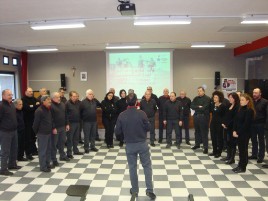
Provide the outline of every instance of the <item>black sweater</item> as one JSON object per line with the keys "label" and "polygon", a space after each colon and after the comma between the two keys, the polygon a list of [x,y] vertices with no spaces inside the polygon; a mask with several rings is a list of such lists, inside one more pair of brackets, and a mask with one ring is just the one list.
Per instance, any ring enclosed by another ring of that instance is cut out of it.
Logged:
{"label": "black sweater", "polygon": [[[210,109],[210,105],[211,99],[207,95],[203,95],[202,97],[198,96],[194,98],[191,104],[191,109],[195,110],[195,114],[202,114],[209,115]],[[198,106],[202,106],[201,108]]]}
{"label": "black sweater", "polygon": [[65,107],[65,104],[61,102],[59,103],[55,103],[57,102],[52,101],[51,108],[51,112],[53,120],[53,126],[56,128],[61,128],[66,126],[67,125],[68,125],[67,115]]}
{"label": "black sweater", "polygon": [[212,115],[211,124],[222,124],[223,122],[224,117],[226,110],[226,106],[224,104],[218,105],[220,106],[215,106],[215,105],[213,102],[211,109]]}
{"label": "black sweater", "polygon": [[182,106],[183,114],[185,116],[189,116],[190,113],[191,99],[187,97],[181,98],[182,97],[177,97],[176,99],[181,102]]}
{"label": "black sweater", "polygon": [[239,105],[235,105],[232,109],[228,108],[227,107],[226,112],[223,119],[223,123],[227,128],[227,129],[232,131],[233,130],[233,126],[234,120],[237,114],[239,107]]}
{"label": "black sweater", "polygon": [[97,107],[101,107],[101,106],[100,102],[96,99],[90,100],[87,98],[80,103],[80,115],[81,119],[85,122],[96,122],[97,120],[97,115],[96,111]]}
{"label": "black sweater", "polygon": [[158,105],[159,109],[159,114],[162,115],[163,115],[164,106],[167,101],[171,99],[170,98],[169,96],[163,96],[165,95],[159,97],[159,107]]}
{"label": "black sweater", "polygon": [[80,121],[80,113],[79,106],[81,102],[76,101],[75,103],[70,100],[69,99],[66,103],[66,108],[67,118],[69,122],[74,123],[79,123]]}
{"label": "black sweater", "polygon": [[250,135],[251,130],[251,126],[253,122],[254,117],[254,113],[252,109],[247,108],[247,106],[243,106],[242,108],[241,106],[235,118],[234,123],[233,131],[236,131],[238,136],[241,137],[249,137]]}
{"label": "black sweater", "polygon": [[50,135],[52,132],[52,126],[53,128],[52,121],[52,117],[50,109],[47,108],[43,105],[41,105],[35,112],[35,116],[32,128],[33,128],[34,132],[39,135]]}
{"label": "black sweater", "polygon": [[256,118],[254,119],[254,123],[259,123],[264,124],[265,122],[267,117],[266,116],[267,100],[263,98],[260,99],[256,101],[254,101],[254,105],[256,112]]}
{"label": "black sweater", "polygon": [[13,103],[9,103],[9,102],[5,100],[2,100],[1,104],[0,102],[0,130],[6,132],[15,131],[17,128],[17,124],[16,109]]}
{"label": "black sweater", "polygon": [[150,118],[154,117],[157,110],[157,104],[155,100],[151,98],[148,102],[146,99],[142,99],[140,103],[140,109],[144,111],[146,114],[148,118]]}
{"label": "black sweater", "polygon": [[173,101],[169,100],[165,103],[164,107],[163,116],[164,121],[165,120],[182,120],[182,115],[183,115],[181,107],[182,107],[180,102],[176,100],[172,102]]}
{"label": "black sweater", "polygon": [[108,98],[106,98],[101,102],[102,114],[102,118],[106,118],[110,120],[115,119],[116,119],[117,115],[117,111],[113,98],[112,100],[108,100]]}
{"label": "black sweater", "polygon": [[17,130],[19,131],[23,131],[25,128],[24,120],[23,115],[23,111],[21,110],[16,110],[17,124],[18,122]]}
{"label": "black sweater", "polygon": [[22,98],[23,106],[23,111],[25,124],[26,123],[32,124],[34,120],[34,116],[36,109],[40,106],[40,102],[34,97],[29,97],[25,96]]}
{"label": "black sweater", "polygon": [[126,101],[126,98],[122,98],[116,102],[117,114],[118,115],[122,112],[126,110],[128,105]]}

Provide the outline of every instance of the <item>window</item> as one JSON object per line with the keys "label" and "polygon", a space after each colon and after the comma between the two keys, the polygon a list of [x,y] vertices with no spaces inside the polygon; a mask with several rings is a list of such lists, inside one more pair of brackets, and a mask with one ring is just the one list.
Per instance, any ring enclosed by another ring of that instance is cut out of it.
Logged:
{"label": "window", "polygon": [[4,55],[3,58],[3,64],[5,65],[9,65],[9,57]]}
{"label": "window", "polygon": [[12,65],[14,66],[18,66],[18,58],[14,57],[12,59]]}
{"label": "window", "polygon": [[[11,72],[0,72],[0,88],[1,94],[4,89],[10,89],[12,91],[13,95],[13,99],[17,98],[16,97],[15,80],[15,74]],[[0,100],[2,100],[2,96],[0,94]]]}

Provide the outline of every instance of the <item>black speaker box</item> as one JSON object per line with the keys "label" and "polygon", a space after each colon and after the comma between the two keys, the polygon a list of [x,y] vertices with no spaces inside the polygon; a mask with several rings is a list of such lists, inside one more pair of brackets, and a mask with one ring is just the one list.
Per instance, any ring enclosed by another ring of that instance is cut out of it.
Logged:
{"label": "black speaker box", "polygon": [[62,88],[66,88],[66,81],[65,74],[60,74],[61,86]]}
{"label": "black speaker box", "polygon": [[220,72],[215,72],[215,82],[214,80],[215,86],[219,86],[220,84]]}

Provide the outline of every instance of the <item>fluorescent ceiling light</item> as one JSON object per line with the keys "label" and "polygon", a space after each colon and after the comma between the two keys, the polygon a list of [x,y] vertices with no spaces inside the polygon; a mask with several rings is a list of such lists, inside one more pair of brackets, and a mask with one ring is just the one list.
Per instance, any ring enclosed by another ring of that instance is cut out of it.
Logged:
{"label": "fluorescent ceiling light", "polygon": [[180,25],[187,24],[191,24],[191,18],[189,17],[171,16],[164,16],[162,17],[140,17],[135,19],[134,21],[134,25],[177,25],[182,24]]}
{"label": "fluorescent ceiling light", "polygon": [[241,23],[242,24],[268,24],[268,15],[252,15],[245,17]]}
{"label": "fluorescent ceiling light", "polygon": [[27,52],[45,52],[58,51],[58,49],[56,48],[37,48],[35,49],[28,49]]}
{"label": "fluorescent ceiling light", "polygon": [[215,43],[195,43],[190,46],[193,48],[224,48],[225,46],[225,44]]}
{"label": "fluorescent ceiling light", "polygon": [[79,28],[84,28],[85,26],[86,25],[82,22],[76,22],[66,23],[68,22],[63,23],[57,22],[59,23],[51,23],[47,22],[49,23],[36,23],[31,25],[31,28],[34,30],[43,30],[58,29],[62,29]]}
{"label": "fluorescent ceiling light", "polygon": [[137,49],[141,47],[138,45],[109,45],[105,47],[107,48],[105,49]]}

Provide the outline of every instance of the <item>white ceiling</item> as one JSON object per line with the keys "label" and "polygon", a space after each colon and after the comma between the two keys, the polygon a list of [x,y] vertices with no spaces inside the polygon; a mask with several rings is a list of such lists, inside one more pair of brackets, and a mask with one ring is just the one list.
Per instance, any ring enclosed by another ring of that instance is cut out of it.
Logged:
{"label": "white ceiling", "polygon": [[[30,0],[21,1],[17,0],[2,0],[0,7],[0,47],[17,51],[23,51],[30,47],[47,46],[57,46],[59,50],[63,52],[74,51],[87,51],[104,50],[107,43],[140,43],[142,48],[190,48],[190,44],[194,42],[224,42],[227,44],[226,48],[234,48],[253,41],[268,35],[268,25],[260,25],[256,26],[240,24],[242,17],[249,14],[268,14],[268,0],[162,0],[132,0],[131,2],[136,4],[137,16],[174,15],[188,15],[192,17],[192,24],[188,25],[164,26],[133,26],[133,19],[125,19],[116,9],[119,4],[117,0],[48,0],[44,1]],[[82,29],[57,30],[35,31],[31,29],[28,23],[43,20],[63,20],[82,19],[86,19],[86,28]]]}

